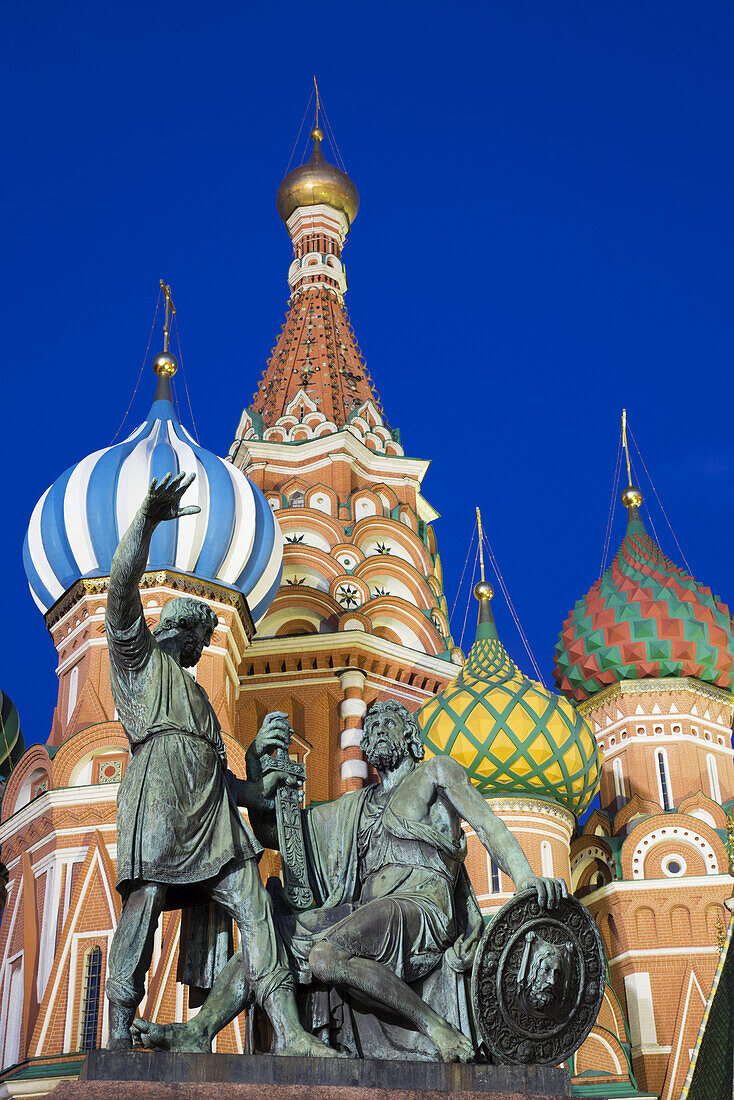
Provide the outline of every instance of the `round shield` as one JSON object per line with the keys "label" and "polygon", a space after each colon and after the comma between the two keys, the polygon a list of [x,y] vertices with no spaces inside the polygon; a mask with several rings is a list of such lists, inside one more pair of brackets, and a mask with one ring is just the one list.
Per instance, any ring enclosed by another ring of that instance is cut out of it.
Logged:
{"label": "round shield", "polygon": [[534,887],[512,897],[493,918],[484,933],[474,960],[471,989],[473,1012],[478,1031],[494,1058],[504,1064],[560,1064],[573,1054],[589,1034],[599,1012],[605,989],[605,958],[599,932],[587,910],[572,897],[564,898],[555,909],[540,908]]}

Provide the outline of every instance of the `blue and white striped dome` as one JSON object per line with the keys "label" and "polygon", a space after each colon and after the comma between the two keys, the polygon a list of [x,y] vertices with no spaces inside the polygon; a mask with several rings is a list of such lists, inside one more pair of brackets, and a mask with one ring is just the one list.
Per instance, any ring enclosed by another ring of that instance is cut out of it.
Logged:
{"label": "blue and white striped dome", "polygon": [[255,625],[263,618],[278,589],[282,571],[283,542],[280,528],[263,494],[237,467],[199,446],[179,422],[170,399],[170,380],[161,378],[147,420],[124,441],[91,454],[67,470],[43,495],[34,509],[24,543],[24,566],[35,602],[44,613],[80,578],[109,575],[113,553],[141,503],[151,479],[164,477],[166,473],[195,472],[197,476],[183,498],[182,505],[198,504],[200,513],[160,524],[152,538],[147,570],[172,569],[239,590],[245,595]]}

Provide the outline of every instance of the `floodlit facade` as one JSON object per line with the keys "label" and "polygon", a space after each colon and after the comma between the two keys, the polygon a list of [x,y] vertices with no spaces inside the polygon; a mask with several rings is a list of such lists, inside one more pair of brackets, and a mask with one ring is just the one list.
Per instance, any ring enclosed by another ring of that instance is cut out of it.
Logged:
{"label": "floodlit facade", "polygon": [[[492,622],[489,585],[481,589],[478,638],[466,658],[453,644],[433,522],[439,518],[420,488],[429,462],[408,456],[379,399],[345,309],[344,249],[360,200],[348,175],[325,159],[317,127],[310,159],[283,180],[276,202],[293,244],[287,315],[255,394],[243,413],[226,459],[204,449],[182,426],[171,403],[172,355],[156,358],[157,384],[149,416],[127,440],[84,457],[55,481],[33,511],[23,557],[31,589],[56,647],[59,694],[47,743],[24,750],[16,712],[3,709],[5,749],[0,841],[8,882],[0,933],[0,1095],[45,1095],[59,1079],[76,1075],[86,1051],[107,1041],[106,960],[120,905],[115,886],[117,788],[127,766],[128,746],[111,698],[104,620],[110,560],[152,477],[179,470],[198,474],[183,503],[198,503],[202,511],[157,531],[140,593],[151,628],[168,599],[186,593],[208,601],[219,625],[195,672],[221,722],[231,769],[243,775],[245,751],[267,711],[287,710],[295,732],[291,753],[306,765],[305,801],[331,800],[374,779],[359,747],[365,713],[372,701],[393,696],[417,712],[428,752],[454,755],[520,840],[536,872],[566,878],[599,924],[609,959],[609,982],[597,1025],[571,1065],[580,1092],[620,1096],[646,1092],[677,1100],[717,962],[717,937],[730,891],[725,817],[734,795],[731,746],[733,625],[726,607],[666,559],[645,532],[636,503],[628,498],[631,526],[613,565],[565,623],[555,658],[559,696],[527,677],[509,658]],[[163,1021],[186,1020],[198,1009],[176,975],[180,914],[171,911],[161,920],[141,1014]],[[512,894],[513,886],[468,829],[468,871],[487,918]],[[245,1014],[218,1035],[217,1050],[242,1052],[252,1048]],[[263,878],[279,874],[279,856],[268,851],[260,864]],[[600,804],[579,831],[578,820],[600,790]]]}

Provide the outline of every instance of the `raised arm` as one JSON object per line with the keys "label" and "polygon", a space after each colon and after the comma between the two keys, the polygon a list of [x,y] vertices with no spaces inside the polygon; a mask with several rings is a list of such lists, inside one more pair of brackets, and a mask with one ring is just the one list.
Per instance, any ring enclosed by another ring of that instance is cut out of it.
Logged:
{"label": "raised arm", "polygon": [[117,630],[123,630],[131,626],[141,614],[142,608],[138,586],[145,569],[152,535],[158,523],[199,512],[200,508],[194,505],[183,508],[179,507],[181,498],[193,481],[195,474],[188,476],[167,474],[159,484],[153,479],[143,502],[116,549],[111,566],[106,616],[111,626]]}
{"label": "raised arm", "polygon": [[517,839],[499,818],[495,816],[480,793],[470,781],[461,765],[450,757],[435,757],[435,777],[443,794],[461,817],[471,826],[490,855],[513,881],[517,892],[531,886],[536,887],[541,905],[556,905],[560,899],[568,893],[564,880],[544,878],[535,875]]}

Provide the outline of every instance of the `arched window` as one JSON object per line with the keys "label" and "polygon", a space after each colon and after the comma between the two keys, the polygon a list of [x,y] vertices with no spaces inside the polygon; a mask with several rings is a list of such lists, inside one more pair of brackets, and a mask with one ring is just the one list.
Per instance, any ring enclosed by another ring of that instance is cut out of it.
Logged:
{"label": "arched window", "polygon": [[712,754],[707,754],[707,764],[711,797],[716,803],[721,803],[721,796],[718,773],[717,762],[715,758]]}
{"label": "arched window", "polygon": [[97,1036],[102,975],[102,952],[100,946],[95,946],[88,951],[85,958],[85,968],[81,1017],[79,1049],[85,1051],[95,1049],[97,1045]]}
{"label": "arched window", "polygon": [[624,781],[621,759],[617,758],[613,761],[613,772],[615,792],[616,797],[622,800],[625,798]]}
{"label": "arched window", "polygon": [[553,877],[553,866],[552,851],[550,843],[545,839],[541,844],[541,872],[543,877]]}
{"label": "arched window", "polygon": [[76,705],[78,692],[79,666],[75,665],[70,673],[69,680],[69,689],[67,707],[67,722],[70,720]]}
{"label": "arched window", "polygon": [[500,870],[494,859],[488,856],[490,873],[490,893],[497,894],[501,892]]}
{"label": "arched window", "polygon": [[661,805],[664,810],[669,810],[673,809],[672,793],[668,768],[667,755],[663,749],[658,749],[655,754],[658,774],[658,782],[660,801]]}
{"label": "arched window", "polygon": [[301,491],[294,491],[289,500],[289,505],[292,507],[298,507],[302,508],[305,507],[305,494]]}

